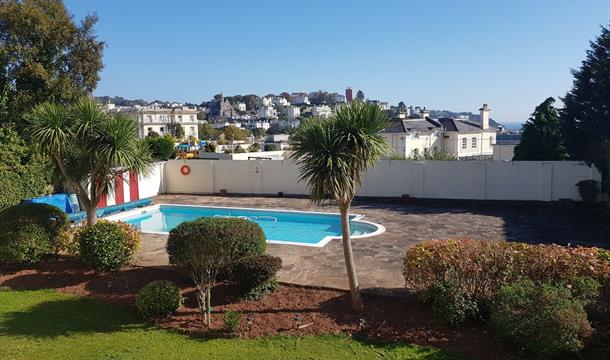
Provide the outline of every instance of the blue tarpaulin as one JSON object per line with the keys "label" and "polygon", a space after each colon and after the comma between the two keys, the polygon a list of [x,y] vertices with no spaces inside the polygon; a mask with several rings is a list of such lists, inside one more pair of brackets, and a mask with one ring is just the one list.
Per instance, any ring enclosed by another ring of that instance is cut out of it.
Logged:
{"label": "blue tarpaulin", "polygon": [[24,202],[29,203],[41,203],[43,204],[54,205],[68,214],[72,213],[73,209],[67,194],[56,194],[52,195],[35,198],[29,199],[24,200]]}

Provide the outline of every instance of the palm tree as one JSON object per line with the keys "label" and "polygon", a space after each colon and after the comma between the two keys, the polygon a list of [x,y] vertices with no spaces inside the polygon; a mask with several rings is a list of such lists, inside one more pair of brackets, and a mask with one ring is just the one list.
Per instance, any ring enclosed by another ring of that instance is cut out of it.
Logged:
{"label": "palm tree", "polygon": [[138,125],[135,119],[125,114],[118,113],[112,116],[103,111],[93,99],[84,98],[67,108],[55,103],[44,103],[36,106],[30,115],[30,138],[42,155],[48,156],[61,176],[75,191],[87,214],[87,225],[94,225],[97,221],[96,206],[102,197],[111,191],[118,176],[131,170],[144,175],[149,171],[151,164],[151,156],[147,146],[138,139]]}
{"label": "palm tree", "polygon": [[317,205],[328,199],[334,200],[339,208],[341,216],[342,238],[344,254],[354,310],[359,311],[363,309],[353,256],[350,234],[349,212],[351,204],[369,166],[374,166],[381,156],[389,152],[389,146],[379,133],[387,126],[387,116],[377,105],[360,102],[353,102],[338,109],[335,116],[328,120],[309,120],[299,127],[293,138],[291,157],[299,167],[301,181],[306,181],[310,191],[310,200]]}

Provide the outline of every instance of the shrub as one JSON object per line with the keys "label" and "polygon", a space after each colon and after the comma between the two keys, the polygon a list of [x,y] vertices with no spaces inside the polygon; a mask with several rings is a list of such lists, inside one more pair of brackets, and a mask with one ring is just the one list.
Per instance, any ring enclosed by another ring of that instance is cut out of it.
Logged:
{"label": "shrub", "polygon": [[403,269],[406,285],[417,292],[424,293],[436,282],[449,281],[457,287],[466,295],[480,305],[488,305],[492,297],[502,285],[509,284],[521,278],[528,278],[537,282],[558,281],[571,281],[579,277],[588,276],[601,282],[608,278],[610,271],[610,263],[603,260],[598,248],[574,248],[555,245],[532,245],[499,241],[471,240],[425,241],[409,249],[406,254]]}
{"label": "shrub", "polygon": [[174,141],[170,138],[164,137],[152,137],[145,140],[147,143],[150,149],[152,157],[157,159],[168,160],[174,156],[175,152],[175,145]]}
{"label": "shrub", "polygon": [[239,283],[240,291],[243,297],[249,299],[259,299],[268,293],[274,291],[277,287],[276,274],[281,269],[282,263],[281,258],[268,255],[258,255],[243,258],[237,262],[233,268],[233,278]]}
{"label": "shrub", "polygon": [[[588,300],[580,298],[563,283],[556,285],[549,283],[536,284],[532,280],[526,279],[511,285],[502,286],[494,299],[491,320],[499,336],[521,347],[527,351],[540,357],[553,357],[578,351],[582,348],[584,339],[591,335],[592,331],[584,307]],[[582,283],[590,283],[595,280],[582,280]],[[586,294],[586,298],[594,297],[594,294]]]}
{"label": "shrub", "polygon": [[57,207],[44,204],[30,204],[22,203],[3,210],[0,214],[0,229],[4,229],[0,236],[0,257],[2,261],[13,262],[35,263],[44,255],[61,250],[58,243],[62,233],[70,229],[69,221],[66,214]]}
{"label": "shrub", "polygon": [[448,281],[441,281],[435,283],[426,290],[422,297],[423,302],[432,304],[432,307],[436,314],[442,318],[446,323],[452,326],[456,326],[461,324],[470,319],[475,319],[478,315],[478,304],[466,294],[458,287]]}
{"label": "shrub", "polygon": [[100,221],[96,225],[84,227],[77,233],[81,258],[90,266],[97,271],[111,271],[118,270],[132,259],[139,244],[139,234],[126,224],[111,222]]}
{"label": "shrub", "polygon": [[182,305],[183,301],[180,290],[174,283],[167,281],[155,281],[147,284],[139,291],[136,300],[136,304],[140,315],[146,319],[155,319],[169,316],[177,310]]}
{"label": "shrub", "polygon": [[195,284],[198,302],[203,321],[210,325],[211,299],[211,294],[210,290],[221,272],[226,270],[239,259],[249,255],[261,254],[265,251],[266,245],[264,234],[259,225],[243,219],[227,218],[201,218],[191,221],[182,223],[170,231],[166,247],[170,263],[182,267],[191,277]]}
{"label": "shrub", "polygon": [[17,227],[3,228],[0,238],[0,262],[17,263],[25,263],[30,264],[38,262],[43,256],[49,254],[52,249],[48,234],[45,228],[38,224],[27,224]]}
{"label": "shrub", "polygon": [[576,184],[579,194],[581,198],[584,202],[595,202],[598,197],[600,193],[600,183],[595,180],[582,180]]}
{"label": "shrub", "polygon": [[223,330],[225,334],[232,337],[236,335],[238,331],[241,322],[242,316],[242,312],[229,310],[225,313],[223,321]]}
{"label": "shrub", "polygon": [[0,228],[7,229],[12,229],[32,224],[39,225],[44,229],[50,242],[55,245],[57,239],[63,232],[68,231],[70,227],[70,223],[67,216],[64,211],[52,205],[33,203],[22,203],[5,209],[0,214]]}

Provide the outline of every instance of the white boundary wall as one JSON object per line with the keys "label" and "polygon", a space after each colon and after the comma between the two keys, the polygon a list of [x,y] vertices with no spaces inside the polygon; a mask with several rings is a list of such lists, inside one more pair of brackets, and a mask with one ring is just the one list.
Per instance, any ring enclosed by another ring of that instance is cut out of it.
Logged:
{"label": "white boundary wall", "polygon": [[[537,162],[452,161],[426,161],[422,162],[383,160],[368,172],[358,195],[370,197],[398,197],[405,194],[417,198],[489,200],[548,201],[563,199],[580,200],[575,184],[581,180],[590,179],[601,181],[601,176],[597,169],[577,161]],[[275,195],[279,192],[294,195],[308,195],[305,183],[298,181],[298,168],[291,160],[171,160],[165,163],[163,174],[162,188],[164,193],[203,194],[219,193],[222,188],[229,193]],[[183,165],[190,166],[190,175],[182,175],[180,170]]]}

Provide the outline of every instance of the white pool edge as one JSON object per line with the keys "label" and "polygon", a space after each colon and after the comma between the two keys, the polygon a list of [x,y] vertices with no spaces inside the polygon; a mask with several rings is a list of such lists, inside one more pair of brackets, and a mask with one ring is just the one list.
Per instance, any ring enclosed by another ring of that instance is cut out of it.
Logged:
{"label": "white pool edge", "polygon": [[[312,211],[289,210],[283,209],[268,209],[241,207],[202,205],[175,204],[162,203],[134,209],[110,215],[102,218],[109,221],[120,221],[128,217],[141,214],[141,212],[158,210],[162,206],[168,206],[189,207],[198,208],[202,207],[207,208],[248,210],[263,211],[273,211],[291,213],[321,214],[324,215],[340,215],[339,213]],[[313,247],[319,248],[323,247],[332,240],[337,239],[342,239],[342,236],[326,236],[320,241],[314,244],[296,242],[280,240],[267,240],[267,243],[273,244],[290,245]],[[378,229],[373,232],[361,235],[353,235],[350,239],[358,239],[376,236],[385,232],[386,230],[384,226],[380,224],[367,221],[361,220],[365,216],[360,214],[349,214],[355,216],[351,221],[359,222],[376,227]],[[143,233],[148,234],[167,235],[170,232],[141,231]]]}

